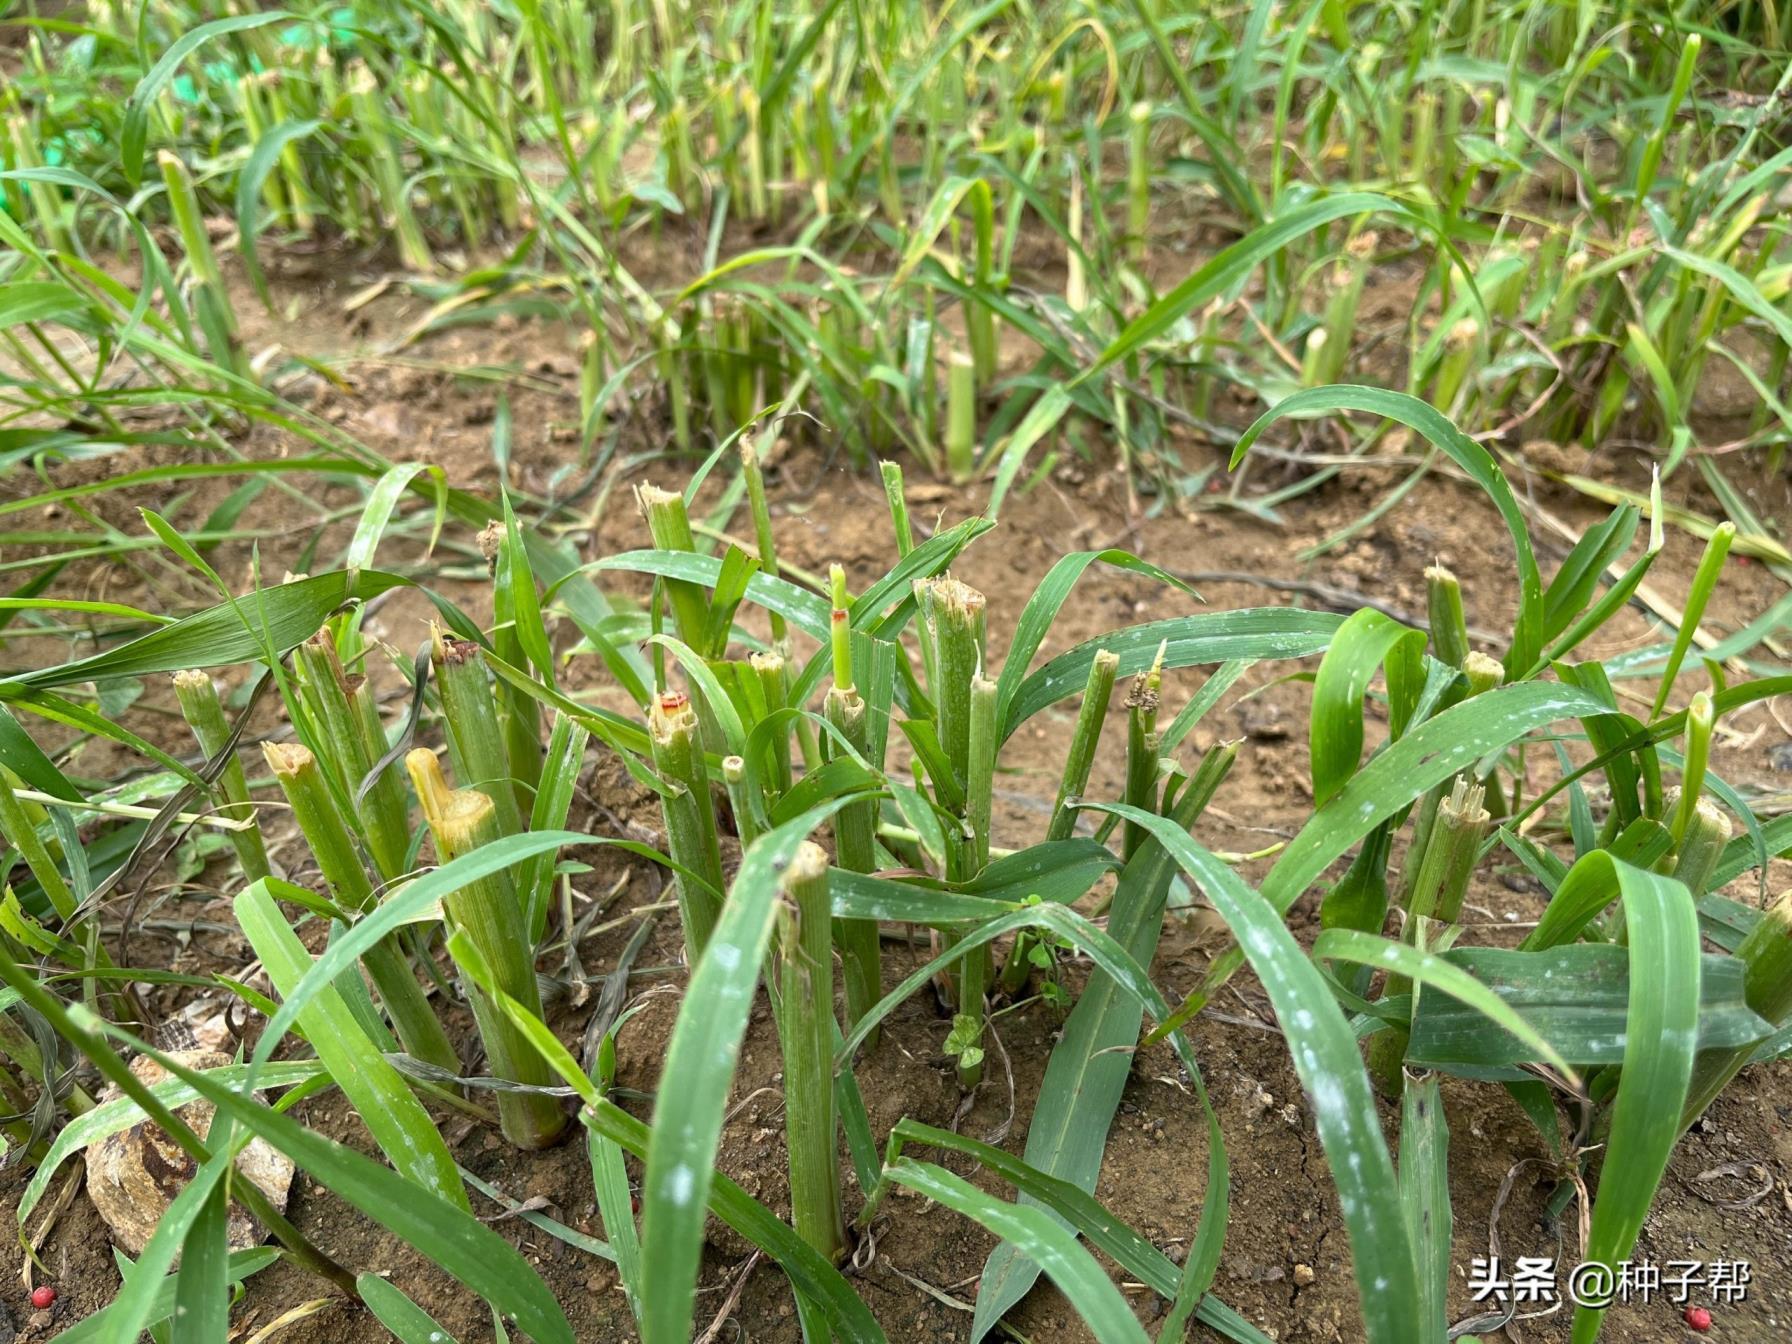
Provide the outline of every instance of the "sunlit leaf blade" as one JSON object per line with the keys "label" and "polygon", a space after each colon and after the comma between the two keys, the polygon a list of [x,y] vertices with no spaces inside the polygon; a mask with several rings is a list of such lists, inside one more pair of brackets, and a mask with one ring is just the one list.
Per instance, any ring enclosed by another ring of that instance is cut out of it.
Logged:
{"label": "sunlit leaf blade", "polygon": [[[1612,1114],[1609,1141],[1594,1201],[1586,1258],[1615,1269],[1629,1255],[1653,1200],[1676,1142],[1698,1042],[1701,968],[1697,914],[1686,888],[1676,881],[1620,864],[1619,875],[1629,937],[1631,975],[1624,1061]],[[1582,1305],[1575,1310],[1572,1334],[1573,1344],[1589,1344],[1598,1336],[1603,1311]]]}
{"label": "sunlit leaf blade", "polygon": [[1544,644],[1545,620],[1544,591],[1525,517],[1503,473],[1485,448],[1465,435],[1445,414],[1409,394],[1381,388],[1335,385],[1302,390],[1280,401],[1250,426],[1234,448],[1232,462],[1235,467],[1269,424],[1288,415],[1312,415],[1338,411],[1357,411],[1390,419],[1417,431],[1465,470],[1492,500],[1505,522],[1516,553],[1520,585],[1518,614],[1512,642],[1504,661],[1509,679],[1527,674]]}
{"label": "sunlit leaf blade", "polygon": [[[1632,980],[1626,949],[1617,945],[1583,943],[1533,953],[1489,948],[1458,948],[1442,955],[1444,960],[1468,974],[1503,1001],[1549,1043],[1555,1053],[1581,1069],[1621,1063],[1629,1043],[1628,1008]],[[1544,1062],[1537,1049],[1496,1025],[1482,1012],[1444,995],[1423,995],[1415,1013],[1407,1057],[1412,1064],[1480,1077],[1517,1078],[1520,1066]],[[1699,1045],[1701,1049],[1735,1048],[1763,1039],[1772,1027],[1747,1007],[1742,967],[1732,956],[1701,955]]]}
{"label": "sunlit leaf blade", "polygon": [[1448,1160],[1449,1136],[1440,1087],[1436,1077],[1406,1080],[1399,1146],[1399,1182],[1408,1235],[1415,1253],[1420,1297],[1416,1307],[1422,1338],[1441,1340],[1447,1337],[1446,1307],[1449,1286],[1453,1218],[1450,1200]]}
{"label": "sunlit leaf blade", "polygon": [[402,1344],[456,1344],[452,1336],[402,1291],[377,1274],[363,1273],[357,1276],[356,1284],[363,1304],[388,1331]]}
{"label": "sunlit leaf blade", "polygon": [[406,1243],[509,1316],[539,1344],[574,1344],[574,1336],[558,1304],[532,1268],[508,1242],[469,1214],[352,1149],[312,1133],[290,1117],[256,1103],[168,1057],[157,1054],[157,1061],[244,1129],[263,1138],[336,1195]]}
{"label": "sunlit leaf blade", "polygon": [[642,1191],[642,1247],[656,1286],[645,1305],[642,1323],[643,1344],[684,1344],[689,1339],[708,1199],[725,1105],[781,894],[778,877],[807,835],[848,801],[837,798],[763,834],[747,849],[711,939],[692,975],[665,1057],[663,1077],[680,1080],[678,1086],[659,1091]]}
{"label": "sunlit leaf blade", "polygon": [[1352,614],[1337,631],[1315,676],[1309,733],[1311,770],[1316,806],[1328,801],[1360,763],[1364,726],[1363,697],[1376,670],[1385,665],[1389,691],[1391,730],[1397,738],[1416,703],[1423,678],[1424,633],[1402,625],[1372,608],[1363,608]]}
{"label": "sunlit leaf blade", "polygon": [[313,635],[331,613],[351,599],[366,600],[409,582],[400,576],[364,569],[351,578],[346,572],[325,573],[260,590],[204,610],[101,654],[24,674],[0,685],[0,699],[14,689],[48,689],[89,681],[217,667],[261,659],[269,648],[279,654]]}
{"label": "sunlit leaf blade", "polygon": [[1122,805],[1101,806],[1147,829],[1200,888],[1230,927],[1274,1006],[1324,1147],[1350,1238],[1353,1265],[1367,1338],[1375,1344],[1423,1339],[1409,1305],[1418,1295],[1415,1261],[1405,1225],[1392,1163],[1353,1032],[1334,1001],[1324,979],[1284,926],[1280,912],[1168,819]]}
{"label": "sunlit leaf blade", "polygon": [[1084,689],[1092,660],[1100,649],[1108,649],[1120,659],[1116,675],[1123,677],[1149,668],[1160,644],[1165,645],[1164,668],[1174,668],[1245,659],[1299,658],[1324,651],[1343,620],[1337,615],[1284,608],[1257,608],[1179,617],[1126,628],[1085,642],[1051,660],[1024,679],[1014,691],[1003,716],[1003,738],[1037,712]]}
{"label": "sunlit leaf blade", "polygon": [[1061,1223],[1036,1207],[998,1200],[941,1167],[902,1157],[886,1166],[884,1176],[970,1218],[1018,1248],[1047,1273],[1102,1344],[1147,1344],[1148,1338],[1118,1290],[1087,1251]]}

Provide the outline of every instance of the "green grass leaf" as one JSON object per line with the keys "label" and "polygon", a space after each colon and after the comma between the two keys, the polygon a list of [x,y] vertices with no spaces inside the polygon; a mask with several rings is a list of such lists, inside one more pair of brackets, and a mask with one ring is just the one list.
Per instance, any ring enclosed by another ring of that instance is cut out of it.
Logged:
{"label": "green grass leaf", "polygon": [[380,1225],[511,1318],[538,1344],[574,1344],[574,1335],[555,1299],[523,1257],[506,1241],[474,1217],[352,1149],[313,1133],[289,1117],[261,1105],[153,1050],[150,1055],[244,1129],[259,1136],[306,1171],[312,1179]]}
{"label": "green grass leaf", "polygon": [[[334,986],[326,985],[311,991],[308,1003],[297,1016],[306,1038],[393,1167],[433,1195],[464,1209],[470,1208],[453,1159],[433,1120],[401,1077],[369,1039]],[[262,879],[238,895],[233,906],[239,925],[279,993],[290,994],[300,986],[315,964]]]}
{"label": "green grass leaf", "polygon": [[1282,400],[1257,419],[1245,432],[1233,450],[1231,464],[1235,469],[1270,423],[1289,415],[1308,416],[1339,411],[1357,411],[1390,419],[1416,431],[1463,468],[1491,499],[1503,518],[1515,549],[1520,585],[1518,613],[1512,641],[1504,662],[1509,681],[1528,674],[1545,642],[1544,590],[1524,515],[1508,483],[1490,453],[1455,426],[1446,415],[1412,395],[1381,388],[1335,385],[1302,390]]}
{"label": "green grass leaf", "polygon": [[1447,1340],[1447,1306],[1453,1221],[1449,1189],[1448,1130],[1439,1083],[1434,1076],[1405,1082],[1399,1156],[1399,1184],[1408,1237],[1415,1253],[1420,1296],[1416,1308],[1423,1339]]}
{"label": "green grass leaf", "polygon": [[[235,213],[238,230],[238,252],[245,272],[264,305],[272,309],[272,302],[260,260],[258,242],[262,222],[261,195],[268,175],[276,165],[287,146],[312,134],[325,124],[319,118],[284,122],[269,128],[255,142],[247,162],[238,175],[235,199]],[[419,470],[417,464],[406,464]]]}
{"label": "green grass leaf", "polygon": [[1318,961],[1334,960],[1381,968],[1450,997],[1482,1014],[1535,1052],[1535,1058],[1555,1067],[1575,1085],[1579,1077],[1546,1037],[1482,983],[1441,956],[1375,934],[1344,928],[1336,928],[1323,931],[1315,940],[1311,956]]}
{"label": "green grass leaf", "polygon": [[1319,653],[1327,648],[1343,621],[1335,614],[1280,608],[1253,608],[1172,618],[1125,628],[1088,640],[1052,659],[1025,678],[1014,692],[1003,715],[1002,740],[1037,712],[1084,689],[1095,654],[1104,647],[1118,656],[1117,678],[1149,669],[1160,643],[1165,645],[1164,668],[1174,668],[1239,660],[1297,658]]}
{"label": "green grass leaf", "polygon": [[1145,828],[1207,896],[1233,932],[1273,1004],[1319,1132],[1347,1228],[1366,1335],[1371,1344],[1417,1343],[1423,1338],[1409,1305],[1419,1296],[1415,1262],[1405,1226],[1395,1174],[1353,1032],[1332,997],[1324,977],[1287,931],[1280,911],[1169,820],[1125,805],[1097,805]]}
{"label": "green grass leaf", "polygon": [[970,1218],[1020,1250],[1045,1271],[1102,1344],[1148,1344],[1149,1339],[1119,1291],[1072,1232],[1039,1208],[998,1200],[941,1167],[903,1157],[885,1165],[885,1177]]}
{"label": "green grass leaf", "polygon": [[452,1336],[403,1292],[384,1278],[372,1273],[358,1274],[356,1285],[362,1302],[380,1323],[395,1336],[399,1344],[456,1344]]}
{"label": "green grass leaf", "polygon": [[[120,1318],[114,1314],[114,1302],[55,1335],[55,1344],[113,1344],[122,1335],[116,1328]],[[280,1260],[282,1252],[272,1247],[258,1247],[231,1253],[226,1264],[226,1286],[234,1286]],[[178,1275],[168,1275],[155,1287],[148,1319],[152,1324],[168,1320],[174,1314]]]}
{"label": "green grass leaf", "polygon": [[1009,703],[1019,691],[1032,660],[1062,610],[1080,576],[1097,562],[1149,577],[1198,599],[1198,594],[1184,581],[1122,549],[1071,553],[1058,559],[1034,590],[1020,616],[998,679],[997,712],[1005,715]]}
{"label": "green grass leaf", "polygon": [[137,83],[125,104],[119,148],[121,167],[133,188],[140,185],[150,109],[183,62],[201,46],[218,36],[265,26],[277,22],[306,22],[286,10],[271,10],[216,19],[189,30],[176,39]]}
{"label": "green grass leaf", "polygon": [[20,675],[0,684],[0,698],[18,698],[21,691],[50,689],[79,683],[232,665],[262,659],[268,646],[281,653],[313,635],[335,610],[351,599],[365,600],[396,587],[407,586],[410,581],[393,574],[365,569],[353,577],[340,570],[270,587],[219,604],[102,653]]}
{"label": "green grass leaf", "polygon": [[812,830],[850,801],[835,799],[763,834],[747,849],[711,939],[692,976],[665,1055],[663,1077],[680,1080],[678,1087],[661,1089],[656,1104],[642,1192],[643,1262],[655,1289],[643,1306],[643,1344],[686,1344],[690,1336],[704,1225],[723,1115],[781,894],[779,874]]}
{"label": "green grass leaf", "polygon": [[[1624,1061],[1612,1112],[1611,1131],[1593,1210],[1585,1259],[1616,1268],[1631,1252],[1680,1133],[1680,1122],[1699,1038],[1701,958],[1697,915],[1687,890],[1676,881],[1620,864],[1618,869],[1629,938],[1630,988]],[[1589,1344],[1598,1336],[1603,1311],[1582,1305],[1574,1313],[1572,1344]]]}
{"label": "green grass leaf", "polygon": [[[1495,994],[1551,1045],[1553,1053],[1584,1070],[1622,1063],[1628,1044],[1628,1008],[1633,973],[1624,947],[1606,943],[1582,943],[1533,952],[1488,948],[1456,948],[1443,955],[1445,960]],[[1518,1078],[1522,1066],[1543,1061],[1533,1042],[1529,1045],[1493,1023],[1479,1010],[1443,995],[1424,995],[1414,1010],[1410,1063],[1468,1076]],[[1731,956],[1701,954],[1699,1044],[1701,1049],[1734,1049],[1766,1038],[1773,1028],[1749,1008],[1744,991],[1743,965]]]}
{"label": "green grass leaf", "polygon": [[1376,670],[1386,664],[1391,737],[1399,738],[1414,710],[1424,679],[1424,633],[1401,624],[1373,609],[1363,608],[1353,613],[1338,629],[1315,676],[1309,732],[1311,769],[1315,805],[1322,805],[1338,791],[1359,765],[1364,735],[1364,695]]}
{"label": "green grass leaf", "polygon": [[181,1323],[183,1340],[191,1338],[197,1344],[228,1344],[230,1298],[227,1277],[229,1250],[227,1240],[229,1207],[226,1182],[220,1181],[212,1186],[182,1244],[182,1258],[176,1289],[174,1318]]}

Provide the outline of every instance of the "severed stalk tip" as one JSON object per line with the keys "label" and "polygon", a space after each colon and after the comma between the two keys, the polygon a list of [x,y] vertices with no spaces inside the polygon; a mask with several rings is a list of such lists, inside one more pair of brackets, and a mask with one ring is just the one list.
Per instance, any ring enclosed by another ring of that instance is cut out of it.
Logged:
{"label": "severed stalk tip", "polygon": [[435,753],[427,748],[416,748],[406,754],[405,765],[419,799],[422,810],[433,826],[435,818],[445,813],[452,790],[447,783]]}
{"label": "severed stalk tip", "polygon": [[986,599],[984,594],[950,575],[927,581],[933,599],[944,614],[966,620],[971,620],[981,616],[986,605]]}
{"label": "severed stalk tip", "polygon": [[668,507],[674,500],[682,502],[682,495],[675,491],[669,491],[649,483],[640,483],[633,488],[639,510],[645,516],[656,509]]}
{"label": "severed stalk tip", "polygon": [[1483,825],[1491,818],[1484,806],[1486,787],[1477,781],[1472,783],[1464,776],[1458,776],[1450,795],[1440,807],[1449,809],[1454,823],[1460,825]]}
{"label": "severed stalk tip", "polygon": [[477,542],[481,553],[488,563],[495,561],[506,534],[504,526],[499,520],[492,520],[477,534]]}
{"label": "severed stalk tip", "polygon": [[435,661],[444,667],[458,667],[477,661],[480,651],[478,644],[446,633],[439,626],[432,627]]}
{"label": "severed stalk tip", "polygon": [[1463,665],[1463,671],[1467,679],[1470,695],[1479,694],[1499,686],[1504,679],[1504,670],[1499,660],[1479,651],[1471,651],[1466,655]]}
{"label": "severed stalk tip", "polygon": [[798,848],[784,870],[783,881],[786,888],[798,884],[816,881],[826,877],[829,865],[826,851],[813,841],[804,841]]}
{"label": "severed stalk tip", "polygon": [[313,767],[316,761],[311,750],[300,743],[270,742],[263,744],[264,757],[269,767],[280,778],[291,778]]}
{"label": "severed stalk tip", "polygon": [[188,692],[201,691],[212,686],[209,674],[203,670],[189,669],[172,673],[172,680],[177,692]]}
{"label": "severed stalk tip", "polygon": [[494,823],[495,806],[490,797],[479,789],[460,789],[447,792],[439,809],[424,808],[425,816],[438,840],[438,846],[456,856],[478,846],[480,837],[489,833]]}

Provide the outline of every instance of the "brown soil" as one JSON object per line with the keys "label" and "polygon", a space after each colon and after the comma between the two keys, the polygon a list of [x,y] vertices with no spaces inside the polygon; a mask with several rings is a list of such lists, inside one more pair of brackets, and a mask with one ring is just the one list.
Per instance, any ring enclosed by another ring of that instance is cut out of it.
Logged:
{"label": "brown soil", "polygon": [[[1027,592],[1061,553],[1118,544],[1177,572],[1235,572],[1356,592],[1405,613],[1423,613],[1423,565],[1441,559],[1463,576],[1473,627],[1509,630],[1516,586],[1508,547],[1494,511],[1473,488],[1434,474],[1385,518],[1308,566],[1298,553],[1363,515],[1413,459],[1379,459],[1284,507],[1279,529],[1236,511],[1145,498],[1145,517],[1129,518],[1124,482],[1106,463],[1073,463],[1005,506],[1001,528],[973,546],[955,572],[991,596],[991,653],[1002,653]],[[1216,1292],[1280,1341],[1360,1339],[1347,1243],[1312,1125],[1264,995],[1243,975],[1192,1034],[1232,1155],[1232,1216]],[[512,415],[511,484],[539,496],[566,492],[579,477],[569,437],[576,414],[576,333],[553,325],[454,329],[409,347],[401,359],[346,358],[347,391],[311,379],[310,407],[390,457],[441,463],[454,484],[491,490],[498,474],[490,452],[495,397],[506,390]],[[1792,1063],[1747,1073],[1681,1148],[1634,1255],[1637,1260],[1748,1260],[1754,1273],[1746,1303],[1718,1306],[1715,1339],[1786,1339],[1792,1298]],[[903,1006],[858,1074],[878,1134],[904,1114],[1021,1148],[1058,1017],[1042,1003],[1002,1016],[988,1080],[966,1113],[942,1045],[950,1020],[926,994]],[[1502,1179],[1524,1161],[1499,1225],[1506,1255],[1576,1255],[1574,1226],[1545,1227],[1544,1145],[1502,1090],[1452,1083],[1445,1088],[1456,1233],[1450,1319],[1469,1316],[1469,1261],[1488,1252],[1490,1213]],[[1097,1195],[1124,1221],[1174,1253],[1192,1232],[1205,1194],[1205,1129],[1165,1047],[1141,1053],[1111,1134]],[[1214,848],[1253,852],[1291,834],[1308,812],[1303,688],[1256,668],[1198,728],[1190,748],[1242,737],[1241,759],[1197,834]],[[858,1287],[894,1342],[963,1339],[988,1236],[918,1199],[887,1200]],[[856,587],[883,573],[893,551],[879,491],[831,443],[795,448],[770,470],[778,537],[789,562],[813,570],[844,562]],[[366,351],[415,322],[425,306],[397,289],[349,317],[341,303],[373,278],[336,257],[286,258],[280,322],[257,321],[250,340],[328,356]],[[299,1228],[347,1266],[389,1274],[465,1344],[494,1338],[486,1310],[438,1271],[300,1174],[290,1211]],[[155,874],[116,916],[134,921],[129,964],[235,971],[250,955],[230,926],[221,860],[193,883],[158,886]],[[785,1202],[777,1043],[762,1004],[744,1048],[719,1165],[777,1211]],[[460,1161],[476,1174],[581,1231],[601,1237],[582,1143],[519,1156],[482,1129],[443,1117]],[[16,1287],[3,1293],[27,1340],[41,1340],[109,1301],[119,1285],[104,1227],[79,1197],[59,1216],[39,1252],[62,1296],[50,1320],[33,1320]],[[284,1263],[253,1278],[233,1320],[241,1338],[308,1302],[321,1307],[270,1335],[282,1344],[362,1344],[388,1337],[365,1312]],[[633,1328],[611,1267],[513,1217],[495,1225],[536,1263],[584,1341],[630,1340]],[[620,1084],[651,1094],[683,984],[676,927],[664,919],[639,959],[634,990],[648,1001],[620,1036]],[[1074,700],[1042,715],[1007,744],[998,798],[997,843],[1036,836],[1060,763]],[[1191,598],[1115,570],[1093,568],[1051,631],[1041,659],[1108,629],[1196,610]],[[1633,489],[1647,486],[1642,453],[1583,455],[1539,444],[1511,464],[1519,491],[1577,532],[1603,511],[1532,468],[1572,468]],[[1788,735],[1764,705],[1729,720],[1715,765],[1733,785],[1786,789],[1768,756]],[[265,576],[306,563],[314,507],[269,489],[247,512]],[[793,1341],[800,1337],[783,1276],[762,1261],[750,1274],[720,1340]],[[646,544],[625,492],[607,483],[557,515],[589,556]],[[1191,989],[1222,942],[1212,913],[1195,908],[1172,919],[1152,973],[1171,996]],[[597,831],[660,827],[656,808],[609,762],[596,763],[573,824]],[[1471,941],[1508,942],[1543,903],[1521,879],[1489,865],[1471,898]],[[156,607],[204,600],[171,571],[140,567],[84,570],[79,594]],[[657,900],[662,882],[650,867],[594,850],[576,888],[588,899],[619,889],[616,913]],[[1756,564],[1730,567],[1713,624],[1731,630],[1775,600],[1782,587]],[[699,1326],[721,1308],[750,1254],[742,1240],[717,1227],[705,1266]],[[1071,1306],[1041,1285],[1011,1319],[1028,1340],[1085,1339]],[[1659,1302],[1614,1310],[1606,1338],[1653,1341],[1685,1338],[1678,1308]],[[911,470],[916,522],[956,521],[981,507],[984,489],[938,486]],[[367,627],[407,653],[422,639],[428,604],[408,592],[380,605]],[[482,601],[464,536],[450,536],[431,583],[479,614]],[[1316,602],[1313,594],[1207,579],[1197,584],[1210,608]],[[306,1124],[367,1150],[360,1124],[334,1092],[299,1107]],[[1734,457],[1725,463],[1765,518],[1792,518],[1787,478],[1759,479]],[[1700,547],[1676,531],[1651,580],[1671,600],[1684,593]],[[1583,656],[1606,656],[1656,638],[1635,609],[1600,634]],[[166,491],[100,495],[95,512],[132,534],[138,505],[169,506]],[[614,964],[633,922],[586,940],[577,957],[593,982]],[[550,1013],[561,1038],[577,1045],[593,995],[575,984]],[[380,566],[415,573],[426,563],[416,530],[382,548]],[[92,741],[74,764],[95,777],[127,766],[121,752]],[[635,407],[626,443],[646,453],[658,445],[652,406]],[[1513,1339],[1566,1340],[1565,1312],[1510,1330]],[[230,582],[247,581],[250,550],[233,544],[212,557]],[[1166,709],[1172,713],[1203,679],[1193,668],[1166,677]],[[1686,470],[1670,493],[1709,514],[1718,510]],[[13,1219],[24,1172],[0,1174],[0,1219]],[[299,451],[261,429],[241,446],[254,457]],[[178,519],[193,524],[228,490],[224,485],[185,502]],[[1290,915],[1297,936],[1316,932],[1316,891]],[[348,538],[354,519],[331,523],[316,553],[327,557]],[[646,460],[630,473],[671,482],[684,465]],[[1702,1174],[1735,1162],[1760,1164],[1761,1176],[1708,1179]],[[1118,787],[1117,753],[1100,760],[1095,794]],[[119,466],[104,462],[57,469],[58,485]],[[1148,1326],[1162,1308],[1148,1291],[1127,1290]],[[71,653],[38,639],[25,657],[50,663]],[[1546,572],[1567,544],[1539,531]],[[1190,469],[1215,461],[1215,449],[1187,444]],[[1741,1208],[1722,1205],[1766,1181],[1767,1194]],[[155,993],[151,1008],[172,1016],[181,996]],[[1773,890],[1792,884],[1792,864],[1775,861]],[[151,685],[137,713],[171,702]],[[1268,459],[1253,467],[1261,484],[1282,470]],[[599,679],[587,658],[570,675]],[[917,952],[890,944],[895,965]],[[513,371],[493,382],[474,368]]]}

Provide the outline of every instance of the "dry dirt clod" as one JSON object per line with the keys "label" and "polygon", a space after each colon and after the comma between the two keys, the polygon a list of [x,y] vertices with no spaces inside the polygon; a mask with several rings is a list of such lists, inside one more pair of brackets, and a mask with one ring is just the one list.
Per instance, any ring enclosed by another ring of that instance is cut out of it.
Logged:
{"label": "dry dirt clod", "polygon": [[[115,1244],[131,1256],[140,1255],[163,1214],[195,1173],[196,1163],[159,1128],[146,1120],[94,1143],[87,1152],[89,1198],[112,1232]],[[249,1143],[237,1160],[238,1173],[254,1182],[277,1210],[284,1211],[294,1171],[292,1162],[259,1138]],[[245,1210],[233,1202],[228,1219],[228,1243],[234,1251],[256,1246],[266,1235]],[[204,1070],[231,1064],[231,1057],[216,1050],[171,1051],[171,1058],[191,1069]],[[208,1134],[215,1108],[207,1101],[194,1101],[175,1112],[201,1138]],[[154,1086],[169,1075],[149,1056],[140,1056],[131,1065],[133,1074],[146,1085]],[[108,1087],[99,1099],[104,1103],[122,1095],[116,1087]]]}
{"label": "dry dirt clod", "polygon": [[1304,1263],[1297,1263],[1293,1268],[1292,1279],[1296,1286],[1303,1287],[1311,1285],[1316,1280],[1316,1273],[1312,1267]]}

